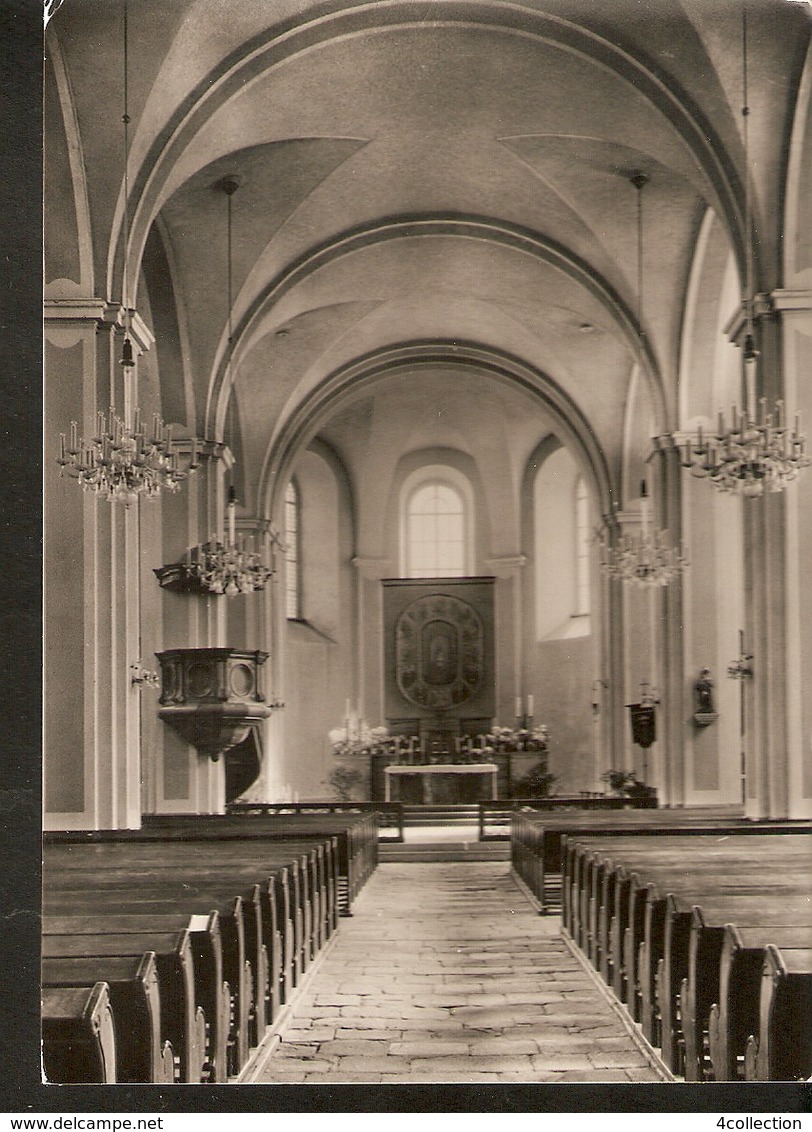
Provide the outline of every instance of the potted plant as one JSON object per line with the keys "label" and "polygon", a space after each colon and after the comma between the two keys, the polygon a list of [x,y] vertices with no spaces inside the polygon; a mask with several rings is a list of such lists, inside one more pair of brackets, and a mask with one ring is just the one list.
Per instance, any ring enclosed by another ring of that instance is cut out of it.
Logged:
{"label": "potted plant", "polygon": [[647,804],[643,807],[656,808],[656,789],[637,779],[634,773],[615,769],[610,769],[601,776],[602,780],[608,783],[612,793],[620,795],[638,801],[642,800]]}
{"label": "potted plant", "polygon": [[616,769],[608,769],[600,778],[607,783],[612,793],[617,794],[625,794],[628,787],[637,781],[633,772],[629,772]]}
{"label": "potted plant", "polygon": [[328,784],[333,788],[339,801],[355,801],[354,792],[364,784],[364,774],[360,769],[343,764],[339,764],[332,769],[327,779]]}
{"label": "potted plant", "polygon": [[534,766],[520,779],[514,785],[514,795],[519,798],[539,798],[548,796],[554,783],[557,779],[557,776],[548,771],[545,762],[540,762]]}

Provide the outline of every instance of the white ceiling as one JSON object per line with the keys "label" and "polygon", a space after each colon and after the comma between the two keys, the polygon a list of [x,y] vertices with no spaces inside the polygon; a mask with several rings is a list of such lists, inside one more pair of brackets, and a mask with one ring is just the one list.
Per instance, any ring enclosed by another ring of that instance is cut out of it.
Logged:
{"label": "white ceiling", "polygon": [[[522,0],[380,0],[376,3],[293,0],[129,0],[132,255],[160,240],[176,308],[154,348],[165,380],[187,383],[200,431],[222,429],[225,399],[221,391],[227,326],[225,175],[241,179],[233,200],[235,373],[247,491],[255,492],[270,449],[305,402],[317,409],[316,426],[356,472],[371,458],[356,445],[359,404],[369,420],[400,422],[383,430],[397,454],[432,443],[474,452],[483,419],[525,452],[558,423],[543,401],[476,366],[444,367],[456,343],[535,374],[593,437],[611,478],[619,474],[630,379],[637,358],[637,192],[628,177],[641,169],[651,178],[643,191],[645,376],[651,418],[665,428],[674,413],[684,301],[697,234],[706,209],[716,212],[734,254],[740,252],[743,197],[741,5],[730,0]],[[93,228],[95,292],[114,296],[120,286],[112,253],[121,230],[119,139],[122,90],[122,5],[112,0],[65,0],[49,27],[49,52],[61,65],[72,96]],[[755,208],[766,235],[781,221],[776,189],[809,32],[808,7],[789,0],[748,0],[751,161]],[[359,358],[399,356],[412,343],[435,344],[440,361],[415,370],[393,365],[365,384]],[[159,302],[154,267],[145,277],[153,309]],[[758,270],[775,273],[766,237]]]}

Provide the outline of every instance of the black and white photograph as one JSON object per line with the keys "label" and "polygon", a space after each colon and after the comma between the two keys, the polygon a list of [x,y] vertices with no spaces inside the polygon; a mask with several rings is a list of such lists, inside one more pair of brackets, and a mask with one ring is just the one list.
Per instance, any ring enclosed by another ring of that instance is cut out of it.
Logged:
{"label": "black and white photograph", "polygon": [[127,1096],[218,1095],[218,1104],[314,1104],[361,1088],[356,1109],[455,1103],[487,1113],[517,1086],[529,1112],[598,1106],[711,1110],[718,1101],[766,1111],[767,1087],[792,1085],[775,1111],[801,1111],[812,1074],[812,4],[788,0],[48,0],[44,14],[42,85],[43,228],[41,1085],[127,1086]]}

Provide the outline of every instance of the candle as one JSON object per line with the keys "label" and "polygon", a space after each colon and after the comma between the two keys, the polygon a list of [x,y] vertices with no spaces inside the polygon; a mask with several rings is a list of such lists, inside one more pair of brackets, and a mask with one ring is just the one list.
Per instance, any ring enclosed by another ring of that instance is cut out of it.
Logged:
{"label": "candle", "polygon": [[529,694],[527,701],[527,710],[528,716],[532,718],[534,714],[534,698],[533,694]]}
{"label": "candle", "polygon": [[516,718],[520,717],[522,713],[521,702],[521,697],[517,695],[515,703],[515,714]]}
{"label": "candle", "polygon": [[233,546],[235,542],[235,503],[230,501],[227,508],[228,514],[228,545]]}
{"label": "candle", "polygon": [[66,436],[63,432],[60,435],[60,459],[64,461],[66,458]]}

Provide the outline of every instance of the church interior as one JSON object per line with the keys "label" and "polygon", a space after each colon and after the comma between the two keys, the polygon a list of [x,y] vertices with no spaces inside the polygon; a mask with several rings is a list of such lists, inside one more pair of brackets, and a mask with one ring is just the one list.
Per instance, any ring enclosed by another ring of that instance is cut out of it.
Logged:
{"label": "church interior", "polygon": [[[245,858],[233,835],[223,859],[238,873],[268,835],[275,870],[311,845],[311,944],[289,944],[284,923],[165,1032],[154,1022],[149,1071],[163,1080],[236,1080],[342,919],[389,868],[376,823],[512,815],[510,870],[543,911],[549,894],[528,859],[561,876],[560,928],[622,1003],[671,1081],[812,1076],[809,1041],[798,1041],[812,1000],[802,838],[812,819],[812,19],[798,0],[63,0],[52,4],[44,39],[44,799],[55,1079],[96,1080],[106,1020],[128,1016],[119,974],[92,978],[76,923],[82,873],[97,902],[121,900],[127,869],[157,885],[153,914],[180,923],[152,853],[172,872],[202,867],[189,843],[223,836],[224,822],[246,822]],[[663,853],[673,866],[675,837],[697,860],[693,906],[711,868],[786,886],[783,918],[749,951],[756,996],[791,985],[795,1014],[779,1023],[732,1024],[726,1053],[710,1002],[678,1009],[647,977],[660,913],[670,925]],[[642,958],[598,940],[601,823],[627,835],[630,871],[648,832],[652,882]],[[570,856],[573,829],[548,860],[537,829],[585,816],[583,857]],[[698,1038],[668,1031],[668,1018],[705,1012]],[[200,906],[188,944],[200,968],[204,951]],[[733,856],[719,864],[713,831],[725,831]],[[212,908],[226,900],[226,876],[212,881]]]}

